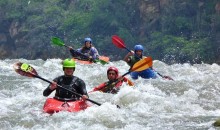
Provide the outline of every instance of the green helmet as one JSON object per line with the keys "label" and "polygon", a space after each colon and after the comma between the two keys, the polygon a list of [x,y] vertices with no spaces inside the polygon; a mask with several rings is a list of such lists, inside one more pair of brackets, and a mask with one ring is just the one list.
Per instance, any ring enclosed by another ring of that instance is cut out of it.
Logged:
{"label": "green helmet", "polygon": [[75,68],[75,61],[72,59],[65,59],[63,62],[63,68]]}

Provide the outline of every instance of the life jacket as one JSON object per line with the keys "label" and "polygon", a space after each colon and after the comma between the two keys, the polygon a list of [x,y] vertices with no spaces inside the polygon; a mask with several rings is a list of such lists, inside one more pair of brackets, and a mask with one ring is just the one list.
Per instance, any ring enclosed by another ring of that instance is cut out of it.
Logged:
{"label": "life jacket", "polygon": [[100,91],[104,92],[105,93],[113,93],[113,94],[118,92],[121,85],[122,85],[123,81],[120,81],[116,83],[116,84],[108,82],[105,82],[104,85]]}
{"label": "life jacket", "polygon": [[99,58],[99,54],[96,48],[92,46],[93,47],[88,48],[84,47],[77,50],[78,51],[82,53],[87,56],[92,56],[93,59],[95,59]]}
{"label": "life jacket", "polygon": [[[64,82],[63,76],[62,76],[58,78],[57,84],[61,85],[63,87],[63,88],[61,88],[59,86],[56,91],[54,99],[55,98],[59,100],[62,100],[66,101],[70,100],[72,101],[79,100],[80,97],[76,95],[71,92],[69,92],[72,91],[77,93],[77,87],[79,87],[76,81],[77,81],[78,78],[74,76],[73,77],[70,83],[71,84]],[[70,91],[68,91],[64,89],[62,89],[65,88],[69,90],[70,90]],[[67,85],[68,84],[70,85]]]}
{"label": "life jacket", "polygon": [[81,48],[81,53],[83,53],[85,55],[90,56],[91,55],[91,51],[92,47],[88,48],[85,47]]}
{"label": "life jacket", "polygon": [[94,55],[94,49],[96,48],[92,47],[88,48],[84,47],[80,49],[80,52],[84,54],[85,55],[90,56]]}
{"label": "life jacket", "polygon": [[129,80],[125,77],[124,76],[123,80],[116,82],[116,84],[114,84],[114,83],[109,81],[101,84],[93,89],[93,91],[100,91],[106,93],[113,93],[113,94],[118,92],[120,88],[123,83],[123,82],[127,82],[129,86],[133,86],[134,84]]}
{"label": "life jacket", "polygon": [[139,58],[133,55],[131,56],[129,56],[130,61],[128,62],[127,62],[129,66],[131,66],[132,67],[135,63],[144,58],[146,57],[144,56],[142,56]]}
{"label": "life jacket", "polygon": [[134,64],[140,60],[140,59],[134,56],[129,56],[130,60],[128,63],[129,66],[133,66]]}

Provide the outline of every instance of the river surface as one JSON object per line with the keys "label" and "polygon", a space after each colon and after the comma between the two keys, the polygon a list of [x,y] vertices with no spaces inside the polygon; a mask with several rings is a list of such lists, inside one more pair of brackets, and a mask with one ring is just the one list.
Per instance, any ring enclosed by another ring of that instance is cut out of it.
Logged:
{"label": "river surface", "polygon": [[[124,84],[119,92],[115,95],[98,92],[89,93],[89,98],[102,104],[101,106],[94,105],[85,110],[77,113],[61,112],[55,114],[51,116],[42,112],[42,108],[47,97],[42,96],[43,91],[49,84],[37,78],[31,78],[22,76],[16,73],[13,68],[13,64],[19,61],[27,63],[34,67],[40,76],[51,81],[56,77],[63,74],[61,63],[61,59],[49,59],[45,61],[40,59],[36,60],[16,59],[8,59],[0,61],[0,129],[5,130],[85,130],[146,130],[211,130],[218,129],[212,126],[216,119],[220,118],[220,66],[216,64],[199,64],[191,65],[187,63],[183,64],[178,64],[168,65],[160,61],[154,60],[154,69],[161,74],[171,76],[175,80],[173,81],[160,78],[154,79],[139,79],[134,81],[135,87],[130,87]],[[114,66],[118,67],[121,75],[127,72],[129,68],[125,62],[121,61],[115,61],[105,65],[96,64],[88,65],[77,64],[75,73],[73,74],[84,80],[87,86],[87,91],[103,82],[107,81],[106,74],[107,67]],[[55,96],[53,92],[49,97]],[[120,110],[115,106],[120,105]],[[127,75],[128,79],[131,76]]]}

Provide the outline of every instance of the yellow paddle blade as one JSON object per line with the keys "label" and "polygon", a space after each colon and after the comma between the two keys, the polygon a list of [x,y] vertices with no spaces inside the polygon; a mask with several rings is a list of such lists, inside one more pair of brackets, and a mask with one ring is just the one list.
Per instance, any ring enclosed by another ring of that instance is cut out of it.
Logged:
{"label": "yellow paddle blade", "polygon": [[129,86],[134,86],[134,84],[131,80],[127,79],[127,82]]}
{"label": "yellow paddle blade", "polygon": [[13,67],[17,73],[23,76],[31,77],[35,77],[35,75],[38,75],[35,69],[28,64],[19,62],[18,62],[14,64]]}
{"label": "yellow paddle blade", "polygon": [[22,68],[20,69],[26,72],[32,72],[33,69],[29,64],[23,63],[20,68]]}
{"label": "yellow paddle blade", "polygon": [[152,58],[151,57],[147,57],[143,59],[142,59],[133,65],[130,71],[132,72],[133,71],[141,71],[145,70],[150,67],[152,67],[153,61],[152,63]]}

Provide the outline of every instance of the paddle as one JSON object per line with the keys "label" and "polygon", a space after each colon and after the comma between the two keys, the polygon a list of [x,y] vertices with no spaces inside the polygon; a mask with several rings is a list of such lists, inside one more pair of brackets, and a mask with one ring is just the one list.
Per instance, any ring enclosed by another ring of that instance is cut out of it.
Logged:
{"label": "paddle", "polygon": [[[119,77],[116,81],[107,83],[101,90],[105,90],[112,89],[116,83],[117,84],[120,80],[121,78],[134,71],[142,71],[150,67],[152,67],[153,61],[152,63],[152,58],[150,57],[146,57],[142,59],[137,62],[130,68],[128,72]],[[110,86],[108,87],[106,89],[106,86]]]}
{"label": "paddle", "polygon": [[[54,45],[60,46],[64,46],[68,48],[70,47],[66,45],[65,45],[63,41],[57,37],[52,37],[52,39],[51,40]],[[108,62],[101,59],[94,59],[96,60],[92,59],[93,62],[95,63],[99,62],[103,65],[107,64]],[[82,57],[86,57],[86,59],[91,59],[86,55],[85,55],[82,53],[72,49],[72,51],[73,51],[79,55],[84,56]]]}
{"label": "paddle", "polygon": [[[14,66],[13,66],[16,72],[21,75],[24,76],[35,78],[38,78],[42,80],[51,84],[52,82],[39,76],[35,69],[28,64],[19,62],[17,63],[15,63]],[[60,85],[57,86],[68,91],[80,97],[82,97],[82,95],[78,93],[75,92],[63,87]],[[95,102],[97,101],[90,100],[92,99],[87,98],[86,100],[87,100],[99,106],[102,104]]]}
{"label": "paddle", "polygon": [[[130,52],[132,53],[130,49],[129,51],[128,47],[127,49],[124,42],[119,36],[115,35],[113,35],[112,38],[112,43],[119,48],[124,49],[125,49]],[[157,74],[163,78],[171,80],[174,80],[169,76],[164,76],[158,72],[155,71]],[[139,58],[135,53],[134,56],[138,57]]]}

